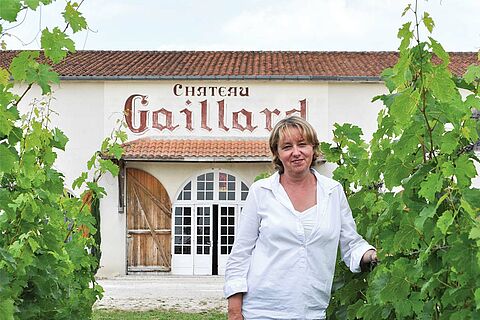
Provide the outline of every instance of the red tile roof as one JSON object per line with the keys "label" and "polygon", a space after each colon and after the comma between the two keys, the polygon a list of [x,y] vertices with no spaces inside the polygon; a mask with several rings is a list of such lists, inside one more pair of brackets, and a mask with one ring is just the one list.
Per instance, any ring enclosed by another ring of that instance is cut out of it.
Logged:
{"label": "red tile roof", "polygon": [[128,160],[148,160],[173,161],[177,160],[188,161],[256,161],[267,162],[271,161],[271,153],[266,139],[253,139],[249,140],[243,139],[222,140],[202,139],[193,139],[189,140],[144,138],[128,142],[123,145],[124,151],[123,159]]}
{"label": "red tile roof", "polygon": [[[378,80],[382,70],[395,64],[398,58],[398,53],[394,52],[316,52],[294,51],[79,51],[74,54],[70,54],[64,61],[54,67],[63,78],[70,79],[214,79],[283,79],[354,80]],[[463,74],[467,66],[478,62],[477,53],[471,52],[450,52],[451,60],[450,68],[454,74],[459,75]],[[0,51],[0,66],[7,67],[13,57],[19,51]]]}

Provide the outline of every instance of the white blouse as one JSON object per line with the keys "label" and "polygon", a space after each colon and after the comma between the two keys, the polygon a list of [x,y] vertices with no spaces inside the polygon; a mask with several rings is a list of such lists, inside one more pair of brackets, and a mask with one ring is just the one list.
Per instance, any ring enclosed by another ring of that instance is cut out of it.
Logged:
{"label": "white blouse", "polygon": [[278,173],[254,183],[251,187],[241,215],[235,242],[227,262],[224,291],[226,298],[238,292],[244,292],[242,312],[245,320],[290,319],[324,319],[330,296],[338,246],[342,258],[352,272],[360,272],[360,260],[366,251],[373,248],[357,233],[350,209],[341,185],[337,182],[322,176],[314,170],[317,181],[317,213],[318,217],[310,235],[306,234],[304,226],[285,192],[280,191],[281,187]]}
{"label": "white blouse", "polygon": [[317,220],[317,207],[316,205],[302,212],[296,211],[295,212],[299,218],[303,226],[306,238],[309,238],[312,232]]}

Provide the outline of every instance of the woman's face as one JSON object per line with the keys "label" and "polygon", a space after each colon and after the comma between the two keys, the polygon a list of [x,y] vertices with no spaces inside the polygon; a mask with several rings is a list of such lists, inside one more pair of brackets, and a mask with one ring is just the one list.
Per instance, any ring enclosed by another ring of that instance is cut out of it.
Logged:
{"label": "woman's face", "polygon": [[300,131],[296,128],[291,128],[281,136],[278,146],[278,157],[283,165],[285,173],[297,175],[298,174],[308,172],[313,159],[314,152],[313,150],[313,146],[305,140]]}

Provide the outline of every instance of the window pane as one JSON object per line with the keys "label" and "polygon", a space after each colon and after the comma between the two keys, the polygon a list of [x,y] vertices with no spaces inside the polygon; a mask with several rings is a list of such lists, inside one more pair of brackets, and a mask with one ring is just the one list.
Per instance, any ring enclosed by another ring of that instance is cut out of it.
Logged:
{"label": "window pane", "polygon": [[190,254],[191,252],[191,248],[189,247],[184,246],[183,249],[183,254]]}
{"label": "window pane", "polygon": [[181,254],[182,252],[182,247],[180,246],[175,246],[174,252],[176,253],[174,254]]}
{"label": "window pane", "polygon": [[206,176],[206,180],[209,181],[213,181],[214,179],[213,173],[207,173]]}
{"label": "window pane", "polygon": [[228,200],[235,200],[235,193],[233,192],[228,192]]}

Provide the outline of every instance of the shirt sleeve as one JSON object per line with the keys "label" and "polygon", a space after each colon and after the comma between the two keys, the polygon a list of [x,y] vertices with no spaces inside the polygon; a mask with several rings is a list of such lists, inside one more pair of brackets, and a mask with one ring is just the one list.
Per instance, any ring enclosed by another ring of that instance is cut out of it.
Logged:
{"label": "shirt sleeve", "polygon": [[258,209],[255,188],[251,188],[242,211],[239,218],[239,225],[233,247],[227,261],[225,275],[224,296],[227,298],[234,294],[248,291],[247,282],[247,274],[249,269],[252,253],[256,243],[259,233],[260,221],[257,209]]}
{"label": "shirt sleeve", "polygon": [[365,252],[371,249],[375,249],[357,233],[356,226],[346,197],[343,189],[339,186],[339,196],[341,220],[340,243],[340,250],[342,259],[352,272],[357,273],[361,271],[360,263],[362,257]]}

